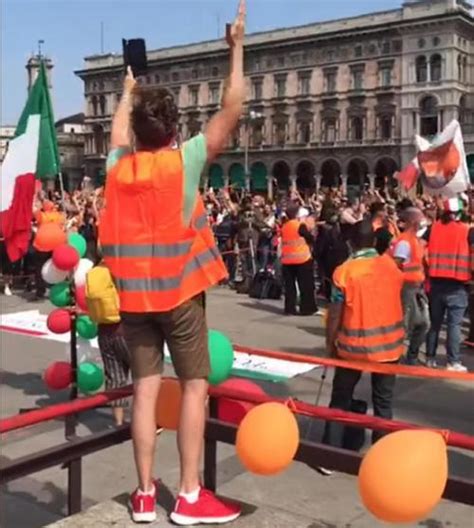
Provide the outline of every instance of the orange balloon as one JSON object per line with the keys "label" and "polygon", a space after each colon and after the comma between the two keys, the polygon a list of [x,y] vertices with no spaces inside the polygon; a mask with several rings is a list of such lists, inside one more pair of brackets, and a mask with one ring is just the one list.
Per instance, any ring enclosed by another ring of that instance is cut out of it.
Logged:
{"label": "orange balloon", "polygon": [[40,225],[36,234],[33,245],[38,251],[47,252],[53,251],[57,247],[67,243],[67,236],[62,227],[57,223],[45,223]]}
{"label": "orange balloon", "polygon": [[297,422],[293,414],[285,404],[270,402],[256,406],[246,414],[237,431],[236,445],[237,455],[244,466],[253,473],[260,475],[274,475],[281,472],[291,464],[299,445],[299,430]]}
{"label": "orange balloon", "polygon": [[365,456],[360,467],[358,480],[360,494],[365,507],[376,517],[384,522],[399,523],[416,522],[425,518],[437,504],[441,498],[447,482],[448,470],[447,448],[443,437],[439,432],[424,430],[403,430],[385,436],[372,446]]}
{"label": "orange balloon", "polygon": [[182,395],[181,387],[179,381],[175,379],[166,379],[161,382],[160,389],[157,400],[155,413],[157,425],[169,430],[177,430],[178,428],[180,415]]}

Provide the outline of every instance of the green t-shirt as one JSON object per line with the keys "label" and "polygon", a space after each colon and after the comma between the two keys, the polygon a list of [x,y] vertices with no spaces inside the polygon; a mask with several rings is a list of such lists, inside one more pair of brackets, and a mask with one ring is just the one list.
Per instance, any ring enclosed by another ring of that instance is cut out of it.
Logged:
{"label": "green t-shirt", "polygon": [[[183,216],[185,224],[190,222],[195,207],[197,192],[198,194],[201,175],[207,162],[207,144],[204,134],[198,134],[184,143],[181,148],[183,162],[184,186]],[[118,162],[121,158],[131,153],[132,149],[129,147],[119,147],[110,151],[107,158],[106,167],[107,171],[111,170]]]}

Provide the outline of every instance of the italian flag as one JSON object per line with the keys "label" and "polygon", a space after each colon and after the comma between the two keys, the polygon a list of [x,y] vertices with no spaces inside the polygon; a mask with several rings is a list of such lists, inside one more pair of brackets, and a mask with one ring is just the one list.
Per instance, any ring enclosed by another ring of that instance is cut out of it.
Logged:
{"label": "italian flag", "polygon": [[60,172],[59,156],[51,102],[45,65],[41,62],[38,76],[30,92],[25,106],[16,129],[15,136],[10,142],[1,168],[0,225],[0,234],[4,239],[9,259],[14,262],[22,258],[27,251],[31,234],[31,227],[33,212],[33,203],[37,181],[55,179]]}

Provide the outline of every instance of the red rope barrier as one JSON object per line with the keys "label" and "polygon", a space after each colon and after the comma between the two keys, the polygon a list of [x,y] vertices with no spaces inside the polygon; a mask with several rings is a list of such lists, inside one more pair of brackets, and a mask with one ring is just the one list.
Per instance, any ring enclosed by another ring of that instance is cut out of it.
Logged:
{"label": "red rope barrier", "polygon": [[86,398],[80,398],[70,401],[57,404],[20,414],[11,416],[0,420],[0,434],[37,424],[42,422],[67,416],[92,409],[106,404],[112,401],[131,396],[133,392],[133,386],[130,385],[123,388],[105,392]]}
{"label": "red rope barrier", "polygon": [[453,379],[465,381],[474,381],[474,373],[451,372],[446,370],[439,370],[423,367],[379,363],[364,361],[353,361],[331,358],[324,358],[288,352],[276,351],[252,348],[238,345],[234,345],[234,350],[243,353],[276,359],[295,362],[335,367],[339,367],[367,372],[372,372],[384,374],[398,374],[406,376],[430,378],[443,379]]}
{"label": "red rope barrier", "polygon": [[[330,408],[316,406],[295,400],[284,400],[264,395],[252,395],[239,391],[216,387],[210,387],[209,392],[210,396],[221,398],[228,398],[258,404],[272,401],[289,404],[296,413],[324,420],[331,420],[350,425],[355,425],[366,428],[388,431],[395,431],[405,429],[427,429],[427,427],[403,422],[383,419]],[[0,434],[9,432],[46,421],[62,417],[92,409],[118,399],[132,395],[133,389],[131,385],[120,389],[101,393],[91,397],[79,399],[54,405],[22,414],[13,416],[0,420]],[[447,444],[451,446],[474,451],[474,437],[460,433],[445,431],[439,431],[447,436]]]}

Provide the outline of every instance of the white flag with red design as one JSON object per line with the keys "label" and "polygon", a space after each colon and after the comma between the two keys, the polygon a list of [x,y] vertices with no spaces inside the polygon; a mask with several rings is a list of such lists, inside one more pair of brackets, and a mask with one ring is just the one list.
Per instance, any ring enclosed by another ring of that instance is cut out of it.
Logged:
{"label": "white flag with red design", "polygon": [[425,192],[432,194],[441,195],[448,198],[453,197],[467,190],[469,186],[469,175],[461,128],[459,122],[454,120],[431,142],[420,136],[415,136],[415,142],[418,154],[397,176],[403,187],[408,190],[414,187],[418,180],[422,182]]}

